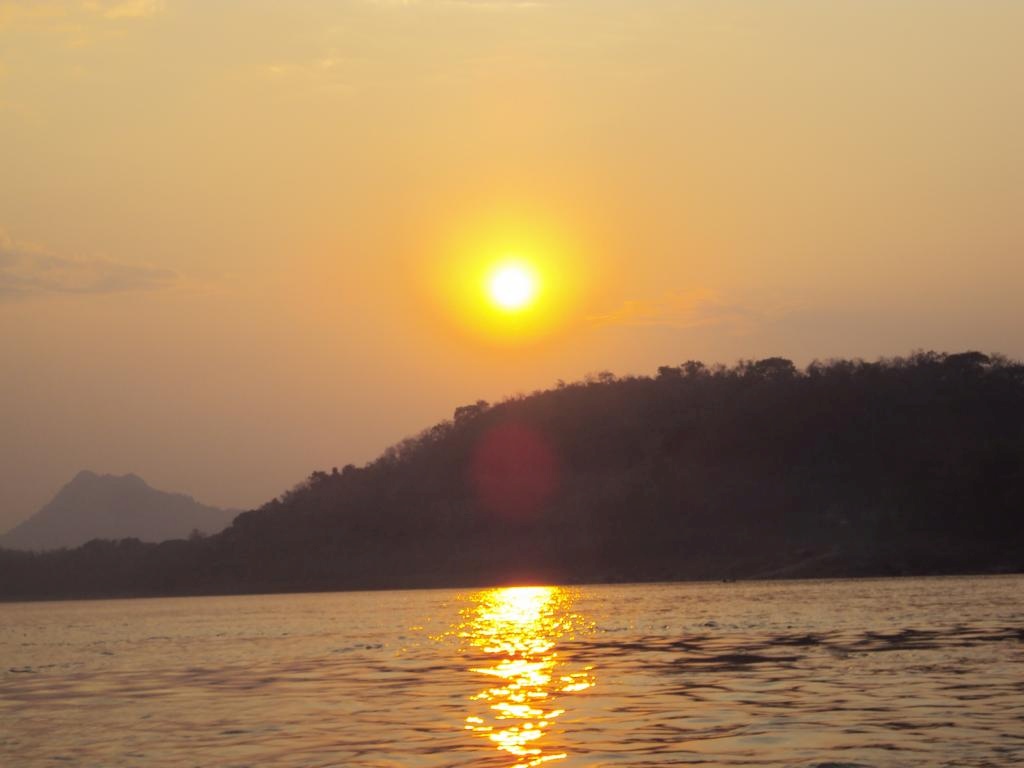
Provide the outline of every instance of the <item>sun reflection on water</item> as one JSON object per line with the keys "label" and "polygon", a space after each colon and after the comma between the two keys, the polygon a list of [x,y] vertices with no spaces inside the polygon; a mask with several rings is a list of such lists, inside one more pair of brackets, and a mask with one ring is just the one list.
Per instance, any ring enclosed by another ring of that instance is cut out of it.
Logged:
{"label": "sun reflection on water", "polygon": [[568,757],[565,749],[549,743],[556,719],[564,714],[564,695],[581,692],[594,686],[593,668],[585,665],[574,671],[556,650],[558,641],[572,637],[587,626],[582,618],[571,611],[572,596],[569,590],[556,587],[518,587],[488,590],[471,596],[472,604],[462,611],[462,621],[456,633],[474,652],[471,671],[487,677],[489,685],[470,699],[481,704],[465,721],[465,729],[487,739],[499,750],[513,756],[512,768],[529,768]]}

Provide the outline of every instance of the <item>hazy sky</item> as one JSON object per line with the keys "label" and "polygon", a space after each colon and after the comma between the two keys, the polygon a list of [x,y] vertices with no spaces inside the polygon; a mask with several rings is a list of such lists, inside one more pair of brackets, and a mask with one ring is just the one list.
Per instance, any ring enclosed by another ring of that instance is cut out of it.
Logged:
{"label": "hazy sky", "polygon": [[[815,358],[904,354],[919,348],[996,351],[1024,358],[1024,4],[1018,0],[903,1],[495,0],[0,0],[0,531],[29,515],[80,469],[139,473],[152,484],[222,505],[253,506],[273,497],[318,468],[361,462],[478,398],[495,400],[601,370],[650,374],[661,364],[783,355],[803,364]],[[466,283],[490,260],[510,251],[539,264],[547,280],[529,333],[498,335]]]}

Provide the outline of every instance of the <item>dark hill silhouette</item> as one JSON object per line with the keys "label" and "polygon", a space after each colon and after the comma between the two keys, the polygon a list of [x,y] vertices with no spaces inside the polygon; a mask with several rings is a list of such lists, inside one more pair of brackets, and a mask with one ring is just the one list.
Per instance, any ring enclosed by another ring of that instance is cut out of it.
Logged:
{"label": "dark hill silhouette", "polygon": [[659,368],[657,376],[617,378],[608,373],[492,406],[482,402],[458,408],[452,418],[400,443],[366,466],[315,472],[302,484],[261,508],[241,514],[220,535],[158,544],[95,541],[73,551],[41,555],[0,552],[0,590],[7,598],[132,594],[171,594],[490,584],[527,580],[579,582],[807,576],[843,576],[1012,571],[1024,568],[1024,365],[974,352],[948,355],[928,352],[891,360],[814,363],[802,371],[780,357],[710,369],[697,362]]}
{"label": "dark hill silhouette", "polygon": [[42,550],[78,546],[95,538],[114,539],[134,537],[144,541],[156,542],[185,536],[194,529],[210,533],[218,532],[229,524],[238,511],[221,509],[204,505],[185,495],[155,490],[134,474],[121,476],[99,475],[87,470],[81,472],[60,490],[52,500],[32,516],[0,537],[0,546],[17,549]]}

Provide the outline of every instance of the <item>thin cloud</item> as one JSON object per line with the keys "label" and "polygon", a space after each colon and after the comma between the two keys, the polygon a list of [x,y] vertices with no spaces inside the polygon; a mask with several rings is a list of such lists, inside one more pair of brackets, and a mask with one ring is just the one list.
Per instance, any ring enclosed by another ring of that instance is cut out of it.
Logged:
{"label": "thin cloud", "polygon": [[552,0],[363,0],[373,5],[399,7],[419,7],[428,6],[443,7],[454,7],[499,10],[544,7],[552,4]]}
{"label": "thin cloud", "polygon": [[82,7],[86,10],[111,20],[142,18],[157,15],[165,10],[165,0],[84,0]]}
{"label": "thin cloud", "polygon": [[323,56],[303,62],[279,62],[264,68],[271,82],[288,83],[291,87],[302,86],[319,91],[351,93],[357,90],[353,80],[353,71],[362,63],[355,59],[340,56],[333,51]]}
{"label": "thin cloud", "polygon": [[551,4],[551,0],[445,0],[445,4],[452,6],[468,7],[482,9],[499,9],[504,10],[538,8],[547,6]]}
{"label": "thin cloud", "polygon": [[97,44],[123,33],[126,27],[137,25],[141,21],[159,16],[166,8],[165,0],[0,0],[0,34],[21,31],[42,35],[61,42],[69,48],[80,48]]}
{"label": "thin cloud", "polygon": [[45,0],[0,0],[0,31],[21,27],[35,28],[63,33],[73,30],[78,25],[86,23],[91,19],[98,19],[116,21],[149,18],[160,14],[166,10],[165,0]]}
{"label": "thin cloud", "polygon": [[178,275],[169,269],[125,263],[106,259],[82,259],[59,256],[13,243],[10,239],[0,232],[0,302],[55,294],[106,294],[166,289],[178,283]]}
{"label": "thin cloud", "polygon": [[667,294],[654,299],[637,299],[627,300],[611,311],[591,316],[587,320],[595,327],[621,326],[634,327],[668,327],[682,329],[727,325],[738,331],[750,330],[766,319],[771,313],[723,300],[721,296],[711,291],[699,290],[688,292]]}

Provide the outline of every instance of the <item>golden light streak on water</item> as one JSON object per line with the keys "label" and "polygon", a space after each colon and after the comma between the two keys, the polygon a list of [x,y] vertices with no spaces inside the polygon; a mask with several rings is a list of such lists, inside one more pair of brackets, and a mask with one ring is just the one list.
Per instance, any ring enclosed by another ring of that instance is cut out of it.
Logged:
{"label": "golden light streak on water", "polygon": [[477,655],[470,670],[485,677],[490,684],[469,700],[483,705],[465,718],[465,729],[493,743],[495,748],[513,757],[511,768],[530,768],[566,758],[568,754],[564,749],[551,743],[556,720],[566,712],[563,702],[566,694],[577,694],[594,686],[594,674],[591,665],[572,672],[557,651],[558,641],[569,637],[586,623],[571,611],[572,594],[569,590],[556,587],[517,587],[487,590],[471,597],[471,605],[463,610],[457,633]]}
{"label": "golden light streak on water", "polygon": [[[589,586],[553,592],[539,610],[520,611],[530,600],[443,590],[268,595],[0,604],[0,766],[7,768],[265,765],[286,768],[333,765],[348,768],[421,768],[438,765],[479,768],[598,766],[901,766],[1024,766],[1024,615],[1021,611],[1024,575],[1008,576]],[[532,732],[519,746],[541,752],[518,756],[489,737],[513,727]],[[518,675],[549,676],[544,685],[520,687],[521,702],[490,690],[510,688]],[[491,708],[499,703],[529,706],[543,715]],[[514,677],[488,673],[504,661],[540,665],[502,668]],[[515,651],[520,640],[542,652]]]}

